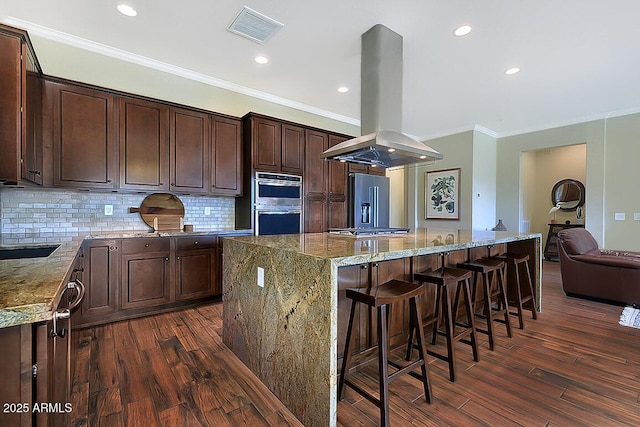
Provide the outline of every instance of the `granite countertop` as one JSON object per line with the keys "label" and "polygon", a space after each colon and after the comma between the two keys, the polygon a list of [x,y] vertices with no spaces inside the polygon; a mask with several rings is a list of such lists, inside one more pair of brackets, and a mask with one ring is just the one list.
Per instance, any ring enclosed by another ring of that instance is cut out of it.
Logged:
{"label": "granite countertop", "polygon": [[251,230],[200,230],[191,232],[183,232],[113,231],[89,234],[41,233],[22,233],[16,234],[0,233],[0,249],[10,249],[26,247],[60,245],[49,257],[5,260],[0,260],[0,328],[43,321],[51,319],[53,309],[59,302],[65,285],[64,281],[73,266],[73,261],[84,240],[89,239],[102,239],[152,237],[168,237],[193,236],[214,234],[224,236],[231,236],[235,234],[251,232]]}
{"label": "granite countertop", "polygon": [[477,230],[461,230],[421,228],[406,234],[383,234],[367,236],[351,236],[323,233],[291,235],[257,236],[236,237],[232,239],[243,242],[297,253],[320,258],[329,259],[338,266],[349,265],[415,256],[446,251],[471,248],[542,237],[540,233],[524,233],[500,232]]}

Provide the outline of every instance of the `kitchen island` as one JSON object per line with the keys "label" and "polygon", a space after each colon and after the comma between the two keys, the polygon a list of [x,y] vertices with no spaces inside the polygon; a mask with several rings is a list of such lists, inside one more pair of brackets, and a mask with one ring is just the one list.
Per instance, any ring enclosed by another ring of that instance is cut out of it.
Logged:
{"label": "kitchen island", "polygon": [[379,278],[391,276],[409,280],[414,270],[438,266],[444,253],[448,253],[447,264],[508,251],[530,253],[536,298],[540,308],[541,276],[541,234],[462,230],[419,229],[409,234],[356,237],[334,235],[326,233],[291,235],[236,237],[225,239],[223,266],[223,341],[306,426],[336,426],[337,400],[337,368],[347,326],[340,306],[344,306],[344,287],[356,287],[373,279],[371,272],[368,279],[354,279],[353,266],[393,266]]}

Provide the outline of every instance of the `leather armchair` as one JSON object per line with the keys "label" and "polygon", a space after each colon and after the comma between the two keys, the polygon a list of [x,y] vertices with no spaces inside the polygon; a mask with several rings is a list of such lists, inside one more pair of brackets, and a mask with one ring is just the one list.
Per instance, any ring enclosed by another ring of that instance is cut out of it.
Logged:
{"label": "leather armchair", "polygon": [[567,295],[572,296],[585,297],[620,304],[629,304],[640,305],[640,252],[599,249],[596,241],[588,230],[582,228],[572,228],[558,232],[558,249],[563,289]]}

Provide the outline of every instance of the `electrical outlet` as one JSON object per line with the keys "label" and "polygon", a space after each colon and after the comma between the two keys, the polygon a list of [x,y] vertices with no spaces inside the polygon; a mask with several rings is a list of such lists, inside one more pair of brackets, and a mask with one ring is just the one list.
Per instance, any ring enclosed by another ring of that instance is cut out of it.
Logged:
{"label": "electrical outlet", "polygon": [[207,216],[211,214],[211,208],[209,207],[205,207],[204,210],[204,215]]}
{"label": "electrical outlet", "polygon": [[260,287],[264,287],[264,269],[261,267],[257,267],[257,285]]}
{"label": "electrical outlet", "polygon": [[633,216],[634,221],[640,221],[640,213],[634,213],[634,218]]}
{"label": "electrical outlet", "polygon": [[107,216],[113,215],[113,205],[105,205],[104,208],[104,214]]}
{"label": "electrical outlet", "polygon": [[616,221],[623,221],[627,218],[626,217],[625,213],[615,213],[614,217]]}

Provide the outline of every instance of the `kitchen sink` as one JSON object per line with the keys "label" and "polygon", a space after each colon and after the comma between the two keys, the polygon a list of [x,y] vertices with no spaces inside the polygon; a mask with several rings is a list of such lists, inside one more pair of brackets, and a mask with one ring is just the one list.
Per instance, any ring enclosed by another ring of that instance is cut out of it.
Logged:
{"label": "kitchen sink", "polygon": [[37,246],[25,247],[9,249],[0,249],[0,260],[14,259],[35,258],[47,257],[56,249],[60,246],[58,244],[53,246]]}

